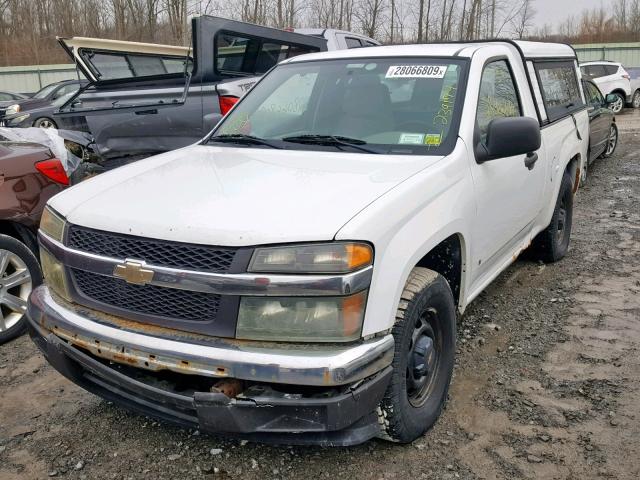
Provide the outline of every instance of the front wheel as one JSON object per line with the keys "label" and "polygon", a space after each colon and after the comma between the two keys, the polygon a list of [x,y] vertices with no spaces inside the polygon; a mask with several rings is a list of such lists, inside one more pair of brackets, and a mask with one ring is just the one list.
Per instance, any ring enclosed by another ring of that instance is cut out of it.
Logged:
{"label": "front wheel", "polygon": [[617,98],[614,102],[610,104],[609,108],[616,114],[620,113],[623,110],[625,102],[625,98],[622,94],[618,93],[614,93],[614,94]]}
{"label": "front wheel", "polygon": [[632,99],[632,104],[633,108],[640,108],[640,89],[635,91],[633,96]]}
{"label": "front wheel", "polygon": [[26,310],[28,297],[32,290],[42,282],[42,274],[37,260],[33,253],[21,242],[12,237],[5,235],[0,235],[0,344],[4,343],[21,334],[26,329]]}
{"label": "front wheel", "polygon": [[550,224],[541,232],[536,236],[532,243],[532,251],[534,256],[546,263],[550,263],[557,262],[565,256],[569,247],[572,225],[573,203],[573,182],[571,177],[566,171],[563,176],[560,189]]}
{"label": "front wheel", "polygon": [[412,270],[401,297],[396,316],[396,321],[392,331],[395,342],[392,377],[384,397],[378,408],[378,412],[382,437],[395,442],[406,443],[413,441],[424,433],[435,423],[445,403],[454,366],[456,327],[456,311],[454,298],[448,283],[441,275],[429,269],[417,267]]}
{"label": "front wheel", "polygon": [[43,128],[57,128],[57,126],[55,122],[51,119],[46,117],[42,117],[35,120],[33,125],[34,127]]}
{"label": "front wheel", "polygon": [[607,158],[613,155],[617,146],[618,140],[618,130],[616,124],[612,122],[610,129],[609,135],[607,141],[607,146],[605,150],[601,156],[604,158]]}

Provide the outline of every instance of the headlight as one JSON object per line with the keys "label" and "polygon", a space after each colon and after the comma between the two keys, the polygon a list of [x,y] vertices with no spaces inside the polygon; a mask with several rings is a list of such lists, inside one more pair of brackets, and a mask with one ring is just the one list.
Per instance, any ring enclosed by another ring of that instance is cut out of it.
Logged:
{"label": "headlight", "polygon": [[5,115],[12,115],[17,113],[20,112],[21,108],[19,104],[15,104],[7,107],[5,111]]}
{"label": "headlight", "polygon": [[40,228],[45,234],[57,241],[62,243],[63,238],[65,222],[63,218],[56,213],[48,206],[45,208],[41,217]]}
{"label": "headlight", "polygon": [[288,272],[293,273],[345,273],[373,264],[373,251],[370,245],[361,243],[333,242],[335,243],[300,245],[277,247],[257,248],[254,252],[249,267],[249,272],[278,273]]}
{"label": "headlight", "polygon": [[42,270],[45,283],[56,293],[68,301],[71,301],[63,266],[61,262],[60,262],[44,248],[40,248],[40,257]]}
{"label": "headlight", "polygon": [[344,342],[357,340],[360,336],[367,295],[364,291],[347,297],[290,297],[286,298],[266,297],[242,297],[240,305],[236,333],[236,338],[254,340],[320,342]]}

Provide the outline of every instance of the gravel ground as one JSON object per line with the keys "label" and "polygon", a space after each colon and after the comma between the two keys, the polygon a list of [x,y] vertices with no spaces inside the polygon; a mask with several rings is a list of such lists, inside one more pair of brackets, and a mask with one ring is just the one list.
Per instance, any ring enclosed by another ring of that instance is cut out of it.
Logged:
{"label": "gravel ground", "polygon": [[26,336],[0,347],[0,479],[39,479],[55,476],[74,479],[193,479],[337,478],[380,479],[428,478],[439,479],[533,479],[640,478],[640,354],[640,165],[637,152],[640,147],[640,111],[618,117],[622,142],[613,158],[598,161],[590,170],[590,179],[576,197],[573,238],[569,256],[557,265],[543,265],[521,258],[498,278],[472,305],[460,320],[457,363],[447,409],[432,431],[411,445],[395,445],[376,440],[355,448],[334,449],[273,447],[236,441],[226,441],[158,423],[125,411],[74,386],[49,367]]}

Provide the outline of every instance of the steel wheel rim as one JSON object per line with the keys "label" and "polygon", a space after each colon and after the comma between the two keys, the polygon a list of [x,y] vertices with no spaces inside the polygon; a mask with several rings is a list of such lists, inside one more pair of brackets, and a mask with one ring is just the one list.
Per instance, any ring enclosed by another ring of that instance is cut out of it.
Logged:
{"label": "steel wheel rim", "polygon": [[409,403],[416,408],[422,406],[429,397],[434,387],[437,374],[440,365],[441,351],[441,339],[437,327],[438,316],[436,309],[430,308],[416,321],[407,355],[406,390]]}
{"label": "steel wheel rim", "polygon": [[615,127],[611,125],[610,132],[610,133],[607,146],[606,154],[609,155],[614,151],[617,144],[617,131]]}
{"label": "steel wheel rim", "polygon": [[633,107],[636,108],[640,108],[640,92],[636,92],[634,95],[633,100]]}
{"label": "steel wheel rim", "polygon": [[0,249],[0,332],[6,331],[13,327],[23,318],[26,312],[27,303],[27,299],[32,290],[32,281],[30,273],[24,261],[16,254],[7,250]]}
{"label": "steel wheel rim", "polygon": [[41,128],[53,128],[54,126],[53,121],[52,121],[48,119],[44,119],[39,122],[40,129]]}
{"label": "steel wheel rim", "polygon": [[566,202],[563,195],[561,202],[558,214],[556,233],[556,240],[558,245],[561,245],[563,243],[566,232],[567,210],[566,207]]}
{"label": "steel wheel rim", "polygon": [[611,108],[613,112],[618,113],[622,110],[623,106],[623,99],[618,94],[617,96],[617,100],[611,104]]}

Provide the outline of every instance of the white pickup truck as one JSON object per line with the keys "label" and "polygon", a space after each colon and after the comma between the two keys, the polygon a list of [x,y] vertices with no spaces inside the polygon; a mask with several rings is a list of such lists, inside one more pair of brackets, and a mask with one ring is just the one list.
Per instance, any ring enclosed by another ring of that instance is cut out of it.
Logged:
{"label": "white pickup truck", "polygon": [[376,436],[408,443],[433,426],[447,397],[456,346],[456,318],[476,296],[527,248],[545,262],[559,261],[568,251],[572,222],[572,203],[587,153],[588,117],[574,50],[561,44],[498,41],[475,43],[379,47],[311,54],[286,60],[265,76],[199,144],[152,157],[91,179],[50,199],[39,233],[45,285],[35,289],[27,304],[31,335],[50,363],[64,375],[91,392],[137,411],[194,428],[261,441],[299,444],[350,445]]}

